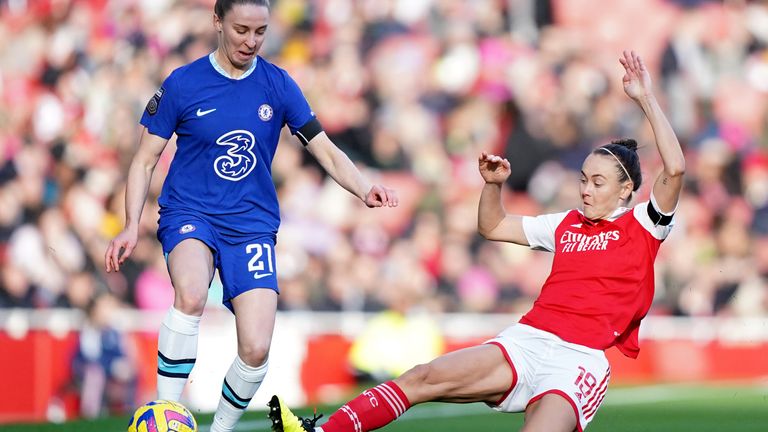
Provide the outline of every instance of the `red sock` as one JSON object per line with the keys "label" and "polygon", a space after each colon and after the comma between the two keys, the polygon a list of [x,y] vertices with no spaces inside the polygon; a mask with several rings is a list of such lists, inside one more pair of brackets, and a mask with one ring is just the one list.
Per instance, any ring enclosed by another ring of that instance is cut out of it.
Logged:
{"label": "red sock", "polygon": [[329,417],[328,421],[321,426],[324,432],[365,432],[380,428],[390,423],[403,414],[410,406],[408,399],[399,387],[394,382],[390,381],[367,390],[343,406]]}

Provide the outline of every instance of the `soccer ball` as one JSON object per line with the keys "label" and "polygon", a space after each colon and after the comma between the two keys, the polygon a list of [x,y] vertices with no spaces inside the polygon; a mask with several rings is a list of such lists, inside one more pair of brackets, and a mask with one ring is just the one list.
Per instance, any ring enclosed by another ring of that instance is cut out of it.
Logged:
{"label": "soccer ball", "polygon": [[147,403],[136,410],[129,423],[127,431],[130,432],[197,432],[198,430],[196,421],[188,409],[179,403],[166,400],[156,400]]}

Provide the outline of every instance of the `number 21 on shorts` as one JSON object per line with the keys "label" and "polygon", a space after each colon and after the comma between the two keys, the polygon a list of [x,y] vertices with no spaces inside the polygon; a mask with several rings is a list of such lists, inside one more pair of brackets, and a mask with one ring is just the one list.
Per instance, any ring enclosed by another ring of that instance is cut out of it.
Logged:
{"label": "number 21 on shorts", "polygon": [[248,263],[248,271],[254,274],[253,275],[254,279],[260,279],[272,275],[274,272],[273,257],[273,251],[272,246],[268,243],[253,243],[246,246],[245,250],[248,255],[252,255]]}

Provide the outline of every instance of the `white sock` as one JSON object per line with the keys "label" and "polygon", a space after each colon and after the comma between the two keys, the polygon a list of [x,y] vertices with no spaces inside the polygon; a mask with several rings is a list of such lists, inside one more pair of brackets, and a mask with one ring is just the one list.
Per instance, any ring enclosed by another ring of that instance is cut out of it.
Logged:
{"label": "white sock", "polygon": [[265,377],[268,367],[268,361],[257,367],[252,367],[243,362],[241,358],[237,356],[226,374],[222,388],[222,394],[209,432],[228,432],[233,431],[235,426]]}
{"label": "white sock", "polygon": [[158,399],[179,401],[183,389],[196,360],[200,317],[187,315],[171,307],[166,315],[160,328],[158,339],[158,370],[157,381]]}

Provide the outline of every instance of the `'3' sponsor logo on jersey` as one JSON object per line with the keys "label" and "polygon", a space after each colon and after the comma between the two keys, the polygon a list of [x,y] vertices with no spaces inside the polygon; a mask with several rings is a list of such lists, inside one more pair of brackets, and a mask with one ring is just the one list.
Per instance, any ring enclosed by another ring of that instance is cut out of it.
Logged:
{"label": "'3' sponsor logo on jersey", "polygon": [[232,181],[238,181],[246,177],[253,169],[256,163],[256,157],[252,150],[256,141],[253,134],[246,130],[234,130],[221,135],[216,141],[216,145],[229,146],[225,154],[215,159],[214,164],[214,169],[217,175],[224,179]]}

